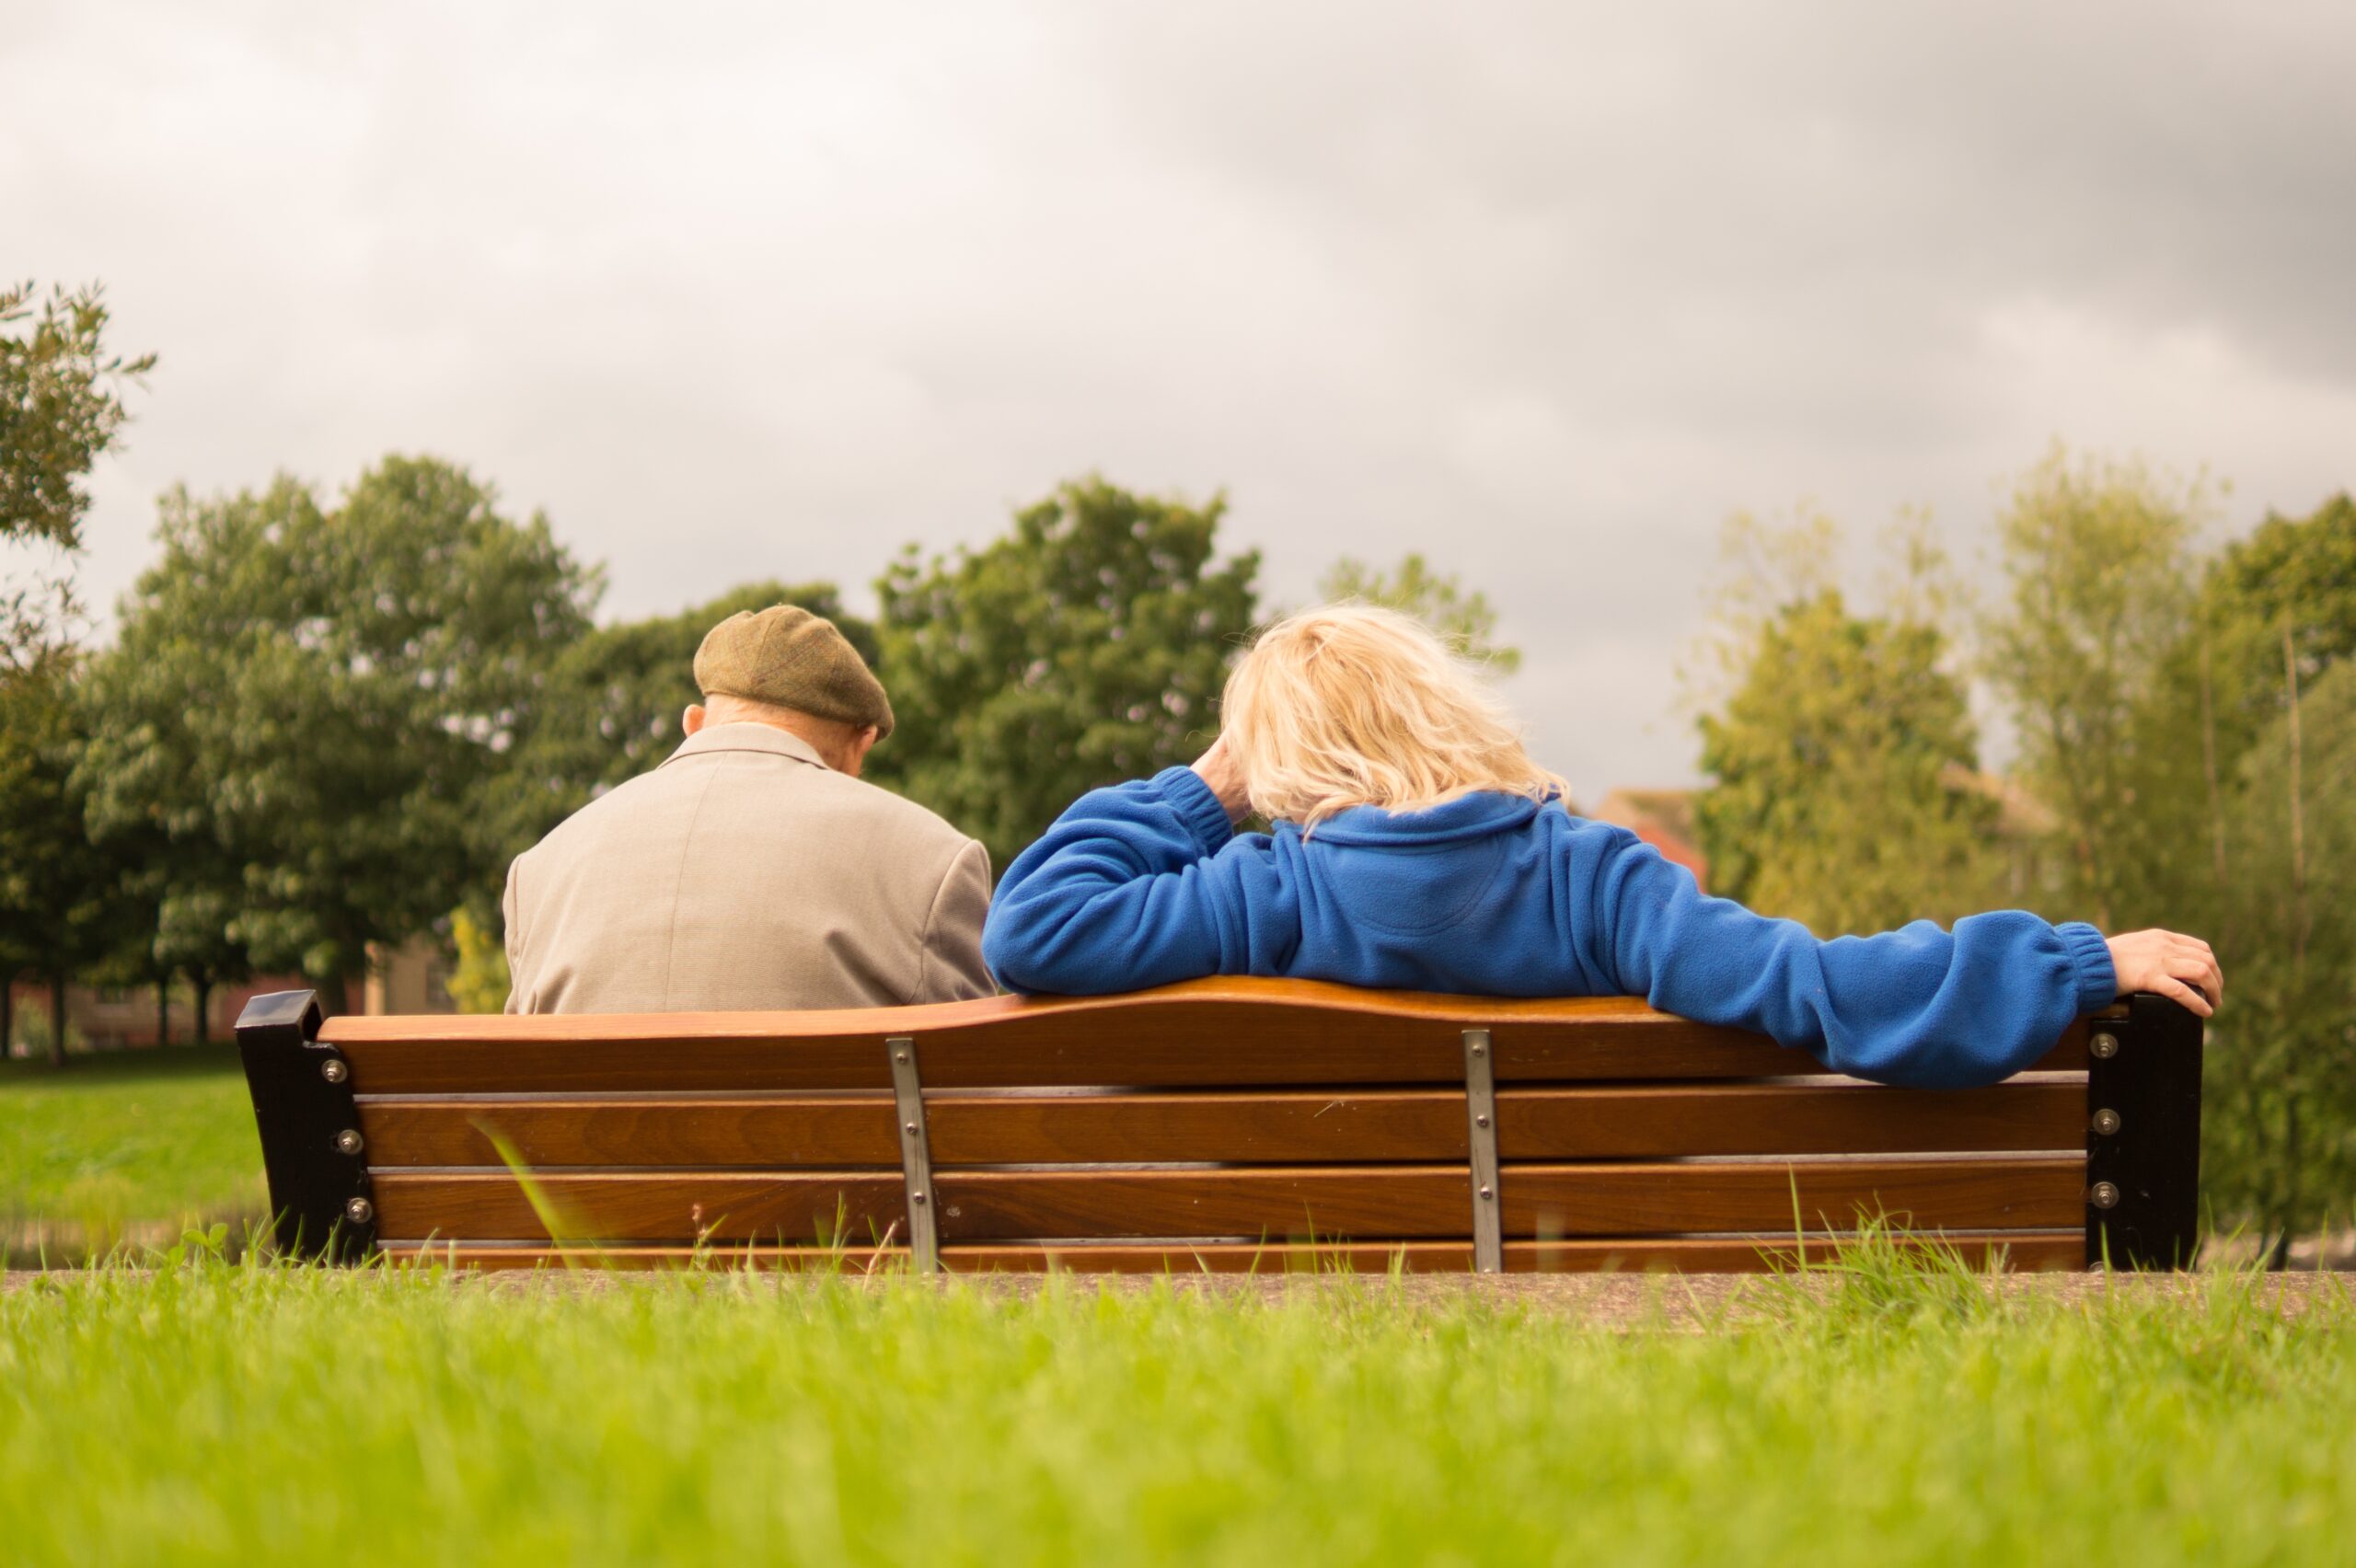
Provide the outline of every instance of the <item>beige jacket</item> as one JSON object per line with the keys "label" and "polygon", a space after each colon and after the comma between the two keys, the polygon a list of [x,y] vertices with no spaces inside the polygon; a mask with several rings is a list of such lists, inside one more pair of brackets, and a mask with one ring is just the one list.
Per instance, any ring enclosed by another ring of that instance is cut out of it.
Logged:
{"label": "beige jacket", "polygon": [[922,807],[826,767],[812,746],[780,729],[756,723],[730,723],[691,735],[663,766],[614,790],[572,816],[511,865],[503,902],[512,983],[509,1013],[559,1013],[837,1009],[943,1001],[992,994],[979,943],[990,890],[987,851]]}

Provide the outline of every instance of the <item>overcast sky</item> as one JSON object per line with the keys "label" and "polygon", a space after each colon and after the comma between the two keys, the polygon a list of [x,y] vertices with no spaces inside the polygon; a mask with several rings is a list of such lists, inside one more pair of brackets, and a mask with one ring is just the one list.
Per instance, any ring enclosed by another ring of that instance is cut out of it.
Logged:
{"label": "overcast sky", "polygon": [[161,353],[122,452],[98,475],[85,593],[106,606],[145,563],[158,490],[258,486],[282,467],[336,488],[388,449],[460,458],[611,573],[608,616],[674,609],[758,575],[866,582],[901,543],[981,542],[1060,478],[1095,469],[1129,487],[1230,496],[1230,545],[1264,549],[1271,595],[1298,601],[1328,560],[1422,550],[1492,594],[1528,661],[1511,686],[1541,752],[1581,790],[1689,779],[1695,752],[1673,666],[1693,637],[1723,517],[1813,500],[1868,536],[1902,505],[1927,505],[1968,557],[2004,485],[2054,439],[2230,479],[2225,529],[2356,484],[2356,5],[2021,5],[1423,6],[319,6],[0,2],[0,272],[109,285],[120,349]]}

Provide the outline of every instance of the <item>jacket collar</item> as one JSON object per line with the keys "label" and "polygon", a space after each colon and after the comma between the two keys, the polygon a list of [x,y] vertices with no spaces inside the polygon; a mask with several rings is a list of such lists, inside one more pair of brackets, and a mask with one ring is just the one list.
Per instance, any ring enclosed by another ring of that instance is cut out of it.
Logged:
{"label": "jacket collar", "polygon": [[740,721],[710,726],[687,738],[662,766],[693,755],[722,752],[756,752],[783,756],[824,769],[827,766],[807,741],[774,726],[753,721]]}
{"label": "jacket collar", "polygon": [[[1514,831],[1534,819],[1542,804],[1528,796],[1481,790],[1420,812],[1392,813],[1375,806],[1359,806],[1342,811],[1320,823],[1309,836],[1311,841],[1350,847],[1377,847],[1445,844]],[[1288,823],[1282,825],[1299,833],[1298,825]]]}

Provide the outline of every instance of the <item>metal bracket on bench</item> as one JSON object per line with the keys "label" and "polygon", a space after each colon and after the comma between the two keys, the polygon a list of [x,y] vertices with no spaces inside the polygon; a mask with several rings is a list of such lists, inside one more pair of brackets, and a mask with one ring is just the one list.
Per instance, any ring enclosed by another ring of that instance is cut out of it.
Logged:
{"label": "metal bracket on bench", "polygon": [[1465,1058],[1470,1159],[1472,1188],[1472,1228],[1476,1273],[1502,1273],[1501,1186],[1499,1173],[1493,1049],[1489,1030],[1473,1028],[1461,1033]]}
{"label": "metal bracket on bench", "polygon": [[892,1076],[904,1174],[906,1205],[913,1271],[921,1274],[939,1272],[936,1212],[938,1205],[930,1162],[929,1143],[916,1042],[912,1037],[891,1037],[885,1041]]}
{"label": "metal bracket on bench", "polygon": [[2088,1264],[2137,1269],[2189,1267],[2197,1246],[2203,1022],[2199,1017],[2168,998],[2139,992],[2128,998],[2128,1017],[2091,1020],[2087,1087],[2086,1244]]}
{"label": "metal bracket on bench", "polygon": [[323,1017],[314,992],[293,991],[260,995],[248,1001],[235,1030],[259,1130],[279,1248],[289,1256],[339,1262],[357,1262],[374,1251],[378,1228],[350,1066],[338,1049],[316,1039]]}

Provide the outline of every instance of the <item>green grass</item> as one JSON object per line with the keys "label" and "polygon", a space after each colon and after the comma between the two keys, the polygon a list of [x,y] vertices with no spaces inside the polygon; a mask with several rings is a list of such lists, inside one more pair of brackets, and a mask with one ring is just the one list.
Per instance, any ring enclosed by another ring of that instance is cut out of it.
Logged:
{"label": "green grass", "polygon": [[2184,1304],[2138,1295],[2083,1307],[1992,1296],[1947,1270],[1916,1271],[1871,1251],[1820,1298],[1789,1291],[1760,1313],[1702,1333],[1658,1323],[1623,1333],[1475,1294],[1403,1297],[1383,1281],[1302,1286],[1274,1300],[1057,1282],[1034,1299],[990,1287],[786,1281],[725,1274],[494,1290],[427,1274],[315,1272],[199,1258],[146,1274],[103,1268],[0,1297],[0,1556],[14,1562],[1351,1562],[2107,1563],[2347,1562],[2356,1493],[2356,1317],[2343,1296],[2285,1321],[2248,1276],[2209,1280]]}
{"label": "green grass", "polygon": [[248,1093],[234,1046],[215,1046],[75,1056],[62,1070],[29,1062],[0,1062],[0,1252],[38,1220],[52,1231],[104,1247],[113,1238],[157,1225],[172,1235],[190,1220],[263,1214],[268,1207],[259,1143]]}

